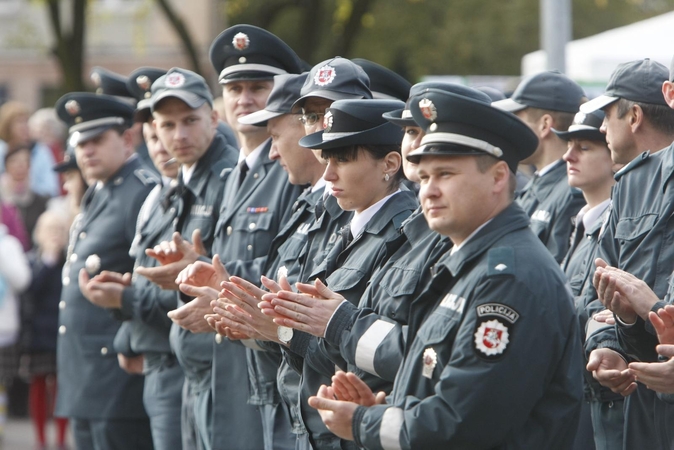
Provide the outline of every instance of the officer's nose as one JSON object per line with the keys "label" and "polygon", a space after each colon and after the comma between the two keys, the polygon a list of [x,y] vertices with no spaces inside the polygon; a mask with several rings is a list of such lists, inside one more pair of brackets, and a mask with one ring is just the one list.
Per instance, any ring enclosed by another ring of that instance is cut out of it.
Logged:
{"label": "officer's nose", "polygon": [[272,141],[272,144],[269,153],[269,158],[272,160],[276,160],[280,159],[280,155],[278,151],[278,147],[277,144]]}

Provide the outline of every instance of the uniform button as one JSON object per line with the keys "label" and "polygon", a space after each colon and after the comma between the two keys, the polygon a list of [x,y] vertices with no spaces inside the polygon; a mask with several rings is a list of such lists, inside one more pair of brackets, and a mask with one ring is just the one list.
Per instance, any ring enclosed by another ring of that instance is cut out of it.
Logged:
{"label": "uniform button", "polygon": [[60,301],[59,304],[59,309],[61,310],[65,309],[66,305],[66,302],[64,301]]}
{"label": "uniform button", "polygon": [[123,182],[124,181],[122,177],[119,177],[115,179],[113,183],[117,186],[121,185]]}
{"label": "uniform button", "polygon": [[253,250],[253,246],[252,245],[248,245],[247,248],[247,250],[251,251]]}
{"label": "uniform button", "polygon": [[100,351],[101,355],[103,355],[104,356],[108,354],[108,348],[106,347],[102,347]]}
{"label": "uniform button", "polygon": [[253,176],[254,179],[256,179],[260,176],[259,175],[258,173],[254,173]]}
{"label": "uniform button", "polygon": [[82,240],[86,238],[87,237],[87,233],[83,231],[79,233],[79,239],[83,239]]}
{"label": "uniform button", "polygon": [[175,213],[176,210],[175,207],[171,207],[173,208],[169,208],[171,209],[169,210],[171,214]]}
{"label": "uniform button", "polygon": [[228,226],[226,231],[227,233],[227,235],[231,235],[233,231],[233,228],[230,226]]}
{"label": "uniform button", "polygon": [[66,327],[63,325],[61,325],[58,330],[60,335],[64,335],[66,332]]}
{"label": "uniform button", "polygon": [[70,282],[70,278],[66,276],[66,277],[63,278],[62,282],[63,286],[68,286]]}
{"label": "uniform button", "polygon": [[70,256],[70,261],[71,263],[75,263],[78,259],[78,255],[74,253]]}
{"label": "uniform button", "polygon": [[218,345],[219,344],[222,342],[222,335],[218,334],[216,334],[215,337],[215,341]]}
{"label": "uniform button", "polygon": [[251,230],[255,229],[256,225],[255,223],[250,223],[249,225],[249,229]]}

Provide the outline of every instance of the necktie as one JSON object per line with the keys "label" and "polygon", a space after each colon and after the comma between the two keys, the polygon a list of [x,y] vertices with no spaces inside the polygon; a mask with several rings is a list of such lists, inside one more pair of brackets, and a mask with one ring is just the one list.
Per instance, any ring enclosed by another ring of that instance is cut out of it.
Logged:
{"label": "necktie", "polygon": [[249,168],[247,164],[245,159],[239,163],[239,169],[240,171],[238,183],[239,188],[242,184],[249,170]]}

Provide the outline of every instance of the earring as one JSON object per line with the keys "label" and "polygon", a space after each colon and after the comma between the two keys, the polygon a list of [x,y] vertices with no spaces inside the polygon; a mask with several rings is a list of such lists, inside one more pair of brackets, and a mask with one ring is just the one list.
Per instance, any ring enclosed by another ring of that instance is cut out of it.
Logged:
{"label": "earring", "polygon": [[385,181],[389,181],[390,177],[391,176],[387,173],[385,173],[385,178],[384,176]]}

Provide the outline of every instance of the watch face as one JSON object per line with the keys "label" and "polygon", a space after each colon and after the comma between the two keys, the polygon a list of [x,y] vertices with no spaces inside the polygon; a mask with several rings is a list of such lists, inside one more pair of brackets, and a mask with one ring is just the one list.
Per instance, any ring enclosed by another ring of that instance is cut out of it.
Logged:
{"label": "watch face", "polygon": [[279,326],[277,329],[277,336],[282,343],[286,344],[292,339],[293,335],[293,329],[288,327],[283,326]]}

